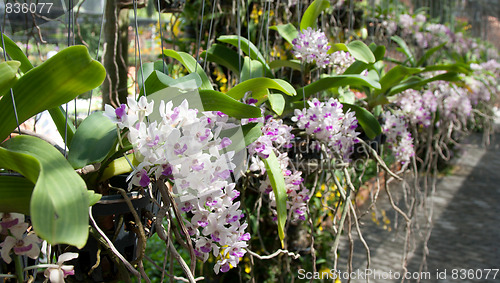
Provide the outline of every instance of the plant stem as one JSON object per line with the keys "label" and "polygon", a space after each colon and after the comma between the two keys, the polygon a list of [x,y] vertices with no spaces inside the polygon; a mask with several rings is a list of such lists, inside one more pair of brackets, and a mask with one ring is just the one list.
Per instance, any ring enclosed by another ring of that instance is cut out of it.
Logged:
{"label": "plant stem", "polygon": [[16,276],[18,280],[18,282],[24,282],[24,277],[23,264],[21,258],[22,257],[18,255],[14,255],[14,259],[16,274]]}

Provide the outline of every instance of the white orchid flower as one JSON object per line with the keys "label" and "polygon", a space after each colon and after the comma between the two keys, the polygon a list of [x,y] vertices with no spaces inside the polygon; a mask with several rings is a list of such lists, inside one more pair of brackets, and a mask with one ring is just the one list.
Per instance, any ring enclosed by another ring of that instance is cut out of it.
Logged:
{"label": "white orchid flower", "polygon": [[69,261],[78,257],[78,253],[73,253],[67,252],[69,253],[64,253],[59,256],[57,263],[49,266],[44,272],[44,276],[49,279],[53,283],[65,283],[64,279],[69,275],[74,275],[74,265],[63,265],[64,262]]}

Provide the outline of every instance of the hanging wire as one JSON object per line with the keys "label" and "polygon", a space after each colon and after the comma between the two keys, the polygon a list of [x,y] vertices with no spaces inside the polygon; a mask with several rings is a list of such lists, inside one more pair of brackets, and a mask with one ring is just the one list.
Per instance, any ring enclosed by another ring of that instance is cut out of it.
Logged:
{"label": "hanging wire", "polygon": [[[245,0],[247,9],[246,13],[247,17],[247,39],[250,43],[250,21],[249,4],[249,0]],[[250,50],[250,44],[246,44],[248,45],[248,55],[249,61],[248,59],[249,64],[249,68],[248,66],[249,72],[249,78],[247,79],[251,79],[252,78],[251,65]],[[241,78],[241,73],[240,76]]]}
{"label": "hanging wire", "polygon": [[214,16],[215,12],[215,8],[217,5],[217,0],[214,0],[213,5],[211,17],[209,29],[208,39],[207,40],[207,44],[204,61],[203,70],[207,69],[206,68],[207,62],[208,50],[210,45],[211,37],[213,26]]}
{"label": "hanging wire", "polygon": [[[96,56],[95,60],[97,61],[99,56],[99,52],[101,41],[101,37],[103,32],[104,18],[104,13],[105,15],[104,9],[101,18],[101,24],[100,31],[99,35],[97,48],[96,52]],[[87,116],[91,115],[90,114],[92,102],[93,92],[94,88],[90,91],[90,95],[89,104]],[[104,8],[107,3],[106,2],[106,0],[104,0],[103,2],[103,6]]]}
{"label": "hanging wire", "polygon": [[197,40],[196,48],[196,52],[195,50],[197,64],[195,66],[195,72],[197,71],[199,60],[199,55],[200,57],[199,51],[201,44],[201,40],[203,32],[204,13],[205,1],[206,0],[202,0],[201,13],[201,18],[199,36]]}
{"label": "hanging wire", "polygon": [[[157,0],[158,8],[158,15],[159,29],[160,37],[161,49],[162,61],[162,65],[163,73],[166,73],[165,64],[165,60],[164,49],[162,31],[161,15],[160,6],[160,0]],[[173,30],[172,28],[172,32],[173,34]]]}
{"label": "hanging wire", "polygon": [[[20,126],[18,116],[15,100],[12,87],[11,89],[10,87],[10,94],[13,106],[14,113],[17,126],[17,128],[20,135],[21,133]],[[7,61],[7,57],[5,45],[4,34],[3,32],[5,27],[5,14],[4,12],[4,17],[2,23],[2,25],[0,29],[0,33],[2,44],[3,56],[5,61]],[[8,136],[11,138],[11,135]]]}
{"label": "hanging wire", "polygon": [[[68,15],[68,20],[67,33],[68,31],[67,40],[67,46],[70,47],[72,42],[71,43],[72,30],[71,25],[72,27],[72,19],[73,21],[72,14],[72,8],[73,0],[69,0]],[[68,107],[69,103],[66,103],[65,108],[65,120],[64,141],[64,145],[63,154],[66,158],[67,149],[68,135],[68,113],[69,109]]]}
{"label": "hanging wire", "polygon": [[137,48],[139,60],[139,64],[141,75],[142,85],[143,91],[143,95],[146,96],[146,87],[144,81],[143,63],[142,62],[141,52],[139,36],[138,30],[137,13],[137,0],[133,0],[134,16],[135,28],[135,32],[137,43]]}
{"label": "hanging wire", "polygon": [[[242,0],[236,0],[237,4],[237,10],[236,8],[237,16],[237,27],[238,45],[238,66],[239,74],[241,75],[242,68],[241,63],[241,28],[240,9],[240,1]],[[248,11],[248,6],[247,9]]]}

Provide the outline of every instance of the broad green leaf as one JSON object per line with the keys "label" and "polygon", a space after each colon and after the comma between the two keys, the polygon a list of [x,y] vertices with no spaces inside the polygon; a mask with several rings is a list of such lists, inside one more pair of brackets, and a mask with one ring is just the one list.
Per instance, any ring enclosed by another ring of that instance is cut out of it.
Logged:
{"label": "broad green leaf", "polygon": [[247,118],[257,118],[262,116],[260,108],[246,104],[234,99],[227,95],[220,92],[207,90],[200,90],[199,94],[205,111],[220,111],[224,113],[229,116],[234,117],[238,119]]}
{"label": "broad green leaf", "polygon": [[243,133],[245,142],[245,146],[249,145],[259,138],[262,134],[261,127],[262,129],[263,124],[261,123],[248,123],[248,124],[241,126]]}
{"label": "broad green leaf", "polygon": [[31,197],[30,206],[31,221],[34,229],[38,235],[52,245],[61,243],[68,244],[81,248],[85,245],[88,237],[88,209],[89,201],[85,183],[69,164],[61,153],[51,145],[36,137],[21,135],[6,141],[0,149],[0,167],[15,171],[23,175],[30,181],[35,184]]}
{"label": "broad green leaf", "polygon": [[201,55],[203,59],[207,53],[207,59],[208,61],[216,63],[225,67],[232,71],[239,76],[240,74],[240,61],[243,65],[243,59],[238,53],[224,45],[218,44],[213,44],[208,51],[204,51]]}
{"label": "broad green leaf", "polygon": [[[34,115],[42,111],[56,107],[71,100],[80,94],[90,90],[100,85],[103,81],[105,77],[105,69],[100,63],[92,59],[84,46],[72,46],[61,51],[46,61],[42,64],[23,75],[12,87],[16,105],[19,123],[23,122]],[[2,121],[0,128],[0,140],[4,140],[17,126],[13,107],[10,95],[2,97],[0,101],[0,121]]]}
{"label": "broad green leaf", "polygon": [[202,89],[213,90],[213,87],[207,75],[202,68],[190,54],[183,52],[172,50],[165,50],[163,55],[173,58],[177,60],[191,73],[195,72],[199,75],[202,80]]}
{"label": "broad green leaf", "polygon": [[[253,60],[258,60],[263,64],[265,72],[264,71],[265,76],[270,77],[274,77],[264,57],[255,45],[250,41],[245,38],[240,36],[239,44],[242,51]],[[238,48],[238,35],[224,35],[217,38],[218,41],[233,45]]]}
{"label": "broad green leaf", "polygon": [[29,209],[31,196],[34,186],[32,182],[25,178],[20,176],[6,176],[2,175],[0,178],[0,212],[15,212],[24,214],[29,216],[30,212]]}
{"label": "broad green leaf", "polygon": [[268,98],[271,108],[276,114],[280,115],[282,114],[285,107],[285,100],[282,94],[280,93],[269,93]]}
{"label": "broad green leaf", "polygon": [[269,63],[269,67],[272,69],[275,69],[283,67],[288,67],[294,70],[298,70],[299,72],[302,68],[302,65],[300,61],[298,60],[275,60]]}
{"label": "broad green leaf", "polygon": [[376,94],[380,93],[384,93],[392,87],[396,85],[409,75],[415,74],[420,72],[424,69],[420,68],[411,68],[400,65],[397,65],[390,70],[380,79],[381,89],[375,92]]}
{"label": "broad green leaf", "polygon": [[255,93],[262,93],[262,91],[266,91],[269,89],[273,89],[281,91],[289,96],[295,96],[297,93],[293,87],[289,83],[285,81],[280,79],[260,78],[255,78],[240,83],[229,90],[226,94],[234,99],[239,100],[243,98],[247,92],[251,91],[254,98],[259,100],[260,102],[264,101],[268,97],[261,97],[255,96]]}
{"label": "broad green leaf", "polygon": [[374,64],[370,64],[364,63],[360,61],[356,61],[350,65],[344,72],[343,75],[355,74],[359,74]]}
{"label": "broad green leaf", "polygon": [[[377,89],[381,89],[380,83],[372,80],[364,76],[358,75],[339,75],[335,76],[325,76],[314,82],[296,91],[300,94],[304,93],[307,98],[311,95],[333,87],[354,86],[364,86],[371,87]],[[302,96],[298,95],[296,99],[300,99]]]}
{"label": "broad green leaf", "polygon": [[293,40],[298,37],[299,32],[297,30],[293,24],[289,23],[285,24],[283,24],[275,26],[271,26],[270,29],[278,31],[278,32],[282,38],[286,40],[289,44],[293,45]]}
{"label": "broad green leaf", "polygon": [[411,66],[415,66],[415,59],[410,49],[406,43],[403,39],[396,35],[394,36],[392,36],[391,39],[397,43],[400,47],[398,50],[405,54],[407,58],[408,61],[410,62]]}
{"label": "broad green leaf", "polygon": [[5,49],[6,53],[12,58],[10,59],[15,60],[21,62],[20,69],[24,74],[33,68],[33,66],[24,53],[17,45],[17,44],[8,37],[3,34],[2,34],[4,41],[5,45]]}
{"label": "broad green leaf", "polygon": [[[159,71],[155,70],[149,76],[145,82],[146,88],[146,96],[152,94],[167,87],[174,86],[180,89],[197,89],[202,86],[202,81],[197,73],[191,73],[178,79],[174,79],[165,74],[164,74]],[[142,91],[139,93],[143,93]]]}
{"label": "broad green leaf", "polygon": [[356,59],[362,62],[367,63],[373,63],[377,60],[376,59],[373,53],[367,45],[361,41],[357,40],[351,42],[346,45],[347,49],[352,56]]}
{"label": "broad green leaf", "polygon": [[1,63],[0,64],[0,96],[14,84],[16,80],[16,75],[20,65],[20,61],[9,61]]}
{"label": "broad green leaf", "polygon": [[344,107],[343,108],[344,113],[349,109],[355,112],[356,118],[363,129],[366,135],[371,139],[373,139],[382,132],[381,126],[375,117],[369,111],[364,108],[352,104],[342,103]]}
{"label": "broad green leaf", "polygon": [[424,55],[418,60],[417,65],[418,66],[423,66],[426,62],[433,54],[441,49],[445,46],[447,42],[445,42],[441,44],[426,51]]}
{"label": "broad green leaf", "polygon": [[[142,76],[144,73],[144,77],[147,78],[154,72],[152,71],[158,71],[164,75],[167,71],[166,64],[162,61],[164,60],[157,60],[159,61],[143,63],[142,67],[143,65],[142,72],[140,68],[137,74],[137,82],[139,86],[139,90],[143,88],[143,81],[145,84],[145,80],[143,80]],[[148,91],[147,87],[146,86],[146,91]]]}
{"label": "broad green leaf", "polygon": [[380,61],[383,60],[384,56],[385,56],[386,48],[384,45],[377,45],[373,43],[369,45],[370,50],[373,52],[376,61]]}
{"label": "broad green leaf", "polygon": [[467,74],[470,74],[471,71],[469,66],[465,64],[461,63],[456,63],[452,64],[448,64],[427,66],[421,71],[423,72],[444,71],[451,72]]}
{"label": "broad green leaf", "polygon": [[300,23],[300,29],[301,31],[306,29],[310,26],[314,30],[317,26],[317,19],[321,13],[322,12],[329,7],[330,7],[330,2],[327,0],[314,0],[309,6],[304,13]]}
{"label": "broad green leaf", "polygon": [[107,117],[101,112],[95,112],[86,118],[80,125],[77,130],[69,147],[68,162],[75,168],[81,168],[87,165],[103,161],[113,147],[116,143],[118,138],[116,125]]}
{"label": "broad green leaf", "polygon": [[253,78],[257,78],[264,77],[264,68],[263,64],[259,61],[257,60],[253,60],[248,57],[245,57],[243,62],[242,73],[241,71],[240,82],[242,82]]}
{"label": "broad green leaf", "polygon": [[410,77],[408,80],[404,81],[400,84],[395,86],[389,91],[388,96],[390,96],[401,92],[407,89],[419,89],[429,83],[435,81],[456,81],[460,79],[460,78],[457,73],[451,72],[447,73],[446,73],[435,76],[427,79],[413,80],[413,77]]}
{"label": "broad green leaf", "polygon": [[278,232],[282,247],[284,246],[284,229],[287,218],[287,192],[285,186],[285,182],[283,174],[281,170],[280,164],[272,150],[268,158],[261,160],[264,162],[266,169],[276,200],[276,206],[278,222]]}
{"label": "broad green leaf", "polygon": [[47,110],[49,113],[61,136],[64,141],[66,135],[66,140],[67,144],[70,144],[76,130],[75,126],[72,124],[70,119],[66,119],[66,113],[62,106],[58,106]]}
{"label": "broad green leaf", "polygon": [[359,40],[355,40],[347,44],[340,43],[334,44],[328,53],[333,53],[336,51],[344,51],[348,52],[357,60],[367,64],[370,63],[375,63],[376,59],[371,49],[365,44]]}

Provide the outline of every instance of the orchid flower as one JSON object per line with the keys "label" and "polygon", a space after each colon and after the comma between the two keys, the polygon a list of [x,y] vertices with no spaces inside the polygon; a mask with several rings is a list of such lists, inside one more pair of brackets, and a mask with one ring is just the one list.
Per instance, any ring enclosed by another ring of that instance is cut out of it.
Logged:
{"label": "orchid flower", "polygon": [[67,252],[69,253],[64,253],[59,256],[56,264],[49,267],[44,271],[44,276],[49,279],[53,283],[65,283],[64,279],[69,275],[74,275],[74,265],[63,265],[64,262],[69,261],[78,257],[78,253],[73,253]]}
{"label": "orchid flower", "polygon": [[0,254],[4,261],[8,264],[12,261],[10,254],[12,249],[16,255],[26,255],[33,259],[35,259],[39,256],[40,252],[40,248],[39,246],[40,240],[33,231],[29,232],[28,234],[24,235],[29,225],[28,223],[20,223],[9,228],[11,235],[7,236],[4,241],[0,245],[3,248],[0,250]]}

